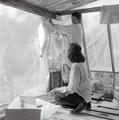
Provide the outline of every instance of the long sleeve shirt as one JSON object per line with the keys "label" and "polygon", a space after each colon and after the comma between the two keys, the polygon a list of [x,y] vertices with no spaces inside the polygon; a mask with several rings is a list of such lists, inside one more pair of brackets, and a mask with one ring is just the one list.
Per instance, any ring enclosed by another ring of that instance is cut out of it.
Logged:
{"label": "long sleeve shirt", "polygon": [[76,93],[83,97],[86,102],[89,102],[91,99],[91,86],[90,82],[88,78],[88,74],[86,68],[85,63],[73,63],[71,67],[70,75],[69,79],[69,83],[67,87],[63,87],[59,88],[61,91],[66,93],[71,94]]}

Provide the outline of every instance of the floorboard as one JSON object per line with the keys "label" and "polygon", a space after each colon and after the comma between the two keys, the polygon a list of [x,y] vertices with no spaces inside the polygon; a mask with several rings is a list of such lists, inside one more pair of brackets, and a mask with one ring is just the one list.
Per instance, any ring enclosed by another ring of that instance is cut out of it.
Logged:
{"label": "floorboard", "polygon": [[[108,103],[108,107],[106,104],[106,102],[102,103],[104,104],[100,103],[102,104],[98,103],[92,103],[92,107],[90,111],[85,111],[87,110],[82,111],[79,115],[81,116],[79,117],[83,117],[83,120],[119,120],[119,109],[115,108],[111,106],[110,105],[111,102]],[[40,99],[47,101],[53,104],[57,104],[56,103],[54,96],[49,93],[44,95],[39,96]]]}

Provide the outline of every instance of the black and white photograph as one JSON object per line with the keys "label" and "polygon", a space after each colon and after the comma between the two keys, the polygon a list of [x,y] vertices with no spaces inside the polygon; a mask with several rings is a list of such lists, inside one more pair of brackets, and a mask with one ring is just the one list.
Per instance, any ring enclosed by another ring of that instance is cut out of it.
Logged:
{"label": "black and white photograph", "polygon": [[119,0],[0,0],[0,120],[119,120],[119,30]]}

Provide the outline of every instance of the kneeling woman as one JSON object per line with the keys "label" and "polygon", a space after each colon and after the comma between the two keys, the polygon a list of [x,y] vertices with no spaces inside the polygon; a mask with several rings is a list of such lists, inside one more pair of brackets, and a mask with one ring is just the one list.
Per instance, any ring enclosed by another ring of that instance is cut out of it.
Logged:
{"label": "kneeling woman", "polygon": [[91,102],[91,87],[90,82],[88,77],[88,73],[85,62],[85,59],[81,51],[82,48],[81,48],[79,44],[75,43],[71,43],[69,49],[68,53],[68,57],[72,64],[69,79],[68,86],[64,87],[56,88],[55,89],[51,91],[51,93],[56,95],[56,100],[60,105],[64,107],[72,108],[74,109],[70,112],[76,114],[78,114],[79,113],[86,108],[89,109],[90,109],[91,105],[90,100]]}

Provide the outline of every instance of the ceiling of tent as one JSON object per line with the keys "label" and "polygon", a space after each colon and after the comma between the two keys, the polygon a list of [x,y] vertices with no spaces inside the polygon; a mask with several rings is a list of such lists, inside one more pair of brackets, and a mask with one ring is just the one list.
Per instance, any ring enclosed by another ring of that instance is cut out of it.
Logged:
{"label": "ceiling of tent", "polygon": [[[60,15],[70,14],[76,10],[78,9],[78,10],[87,8],[98,7],[105,5],[110,5],[119,4],[119,0],[0,0],[0,3],[10,6],[24,10],[28,12],[29,12],[39,15],[47,17],[57,18],[56,17],[57,14]],[[99,10],[98,8],[97,10]]]}
{"label": "ceiling of tent", "polygon": [[56,16],[54,16],[56,12],[70,11],[75,8],[91,3],[96,1],[98,0],[0,0],[0,3],[10,6],[24,10],[30,12],[43,16],[54,17]]}
{"label": "ceiling of tent", "polygon": [[98,0],[25,0],[35,5],[40,6],[47,9],[48,11],[55,12],[53,11],[57,12],[61,11],[70,10],[74,8],[88,4],[92,2],[96,1]]}

